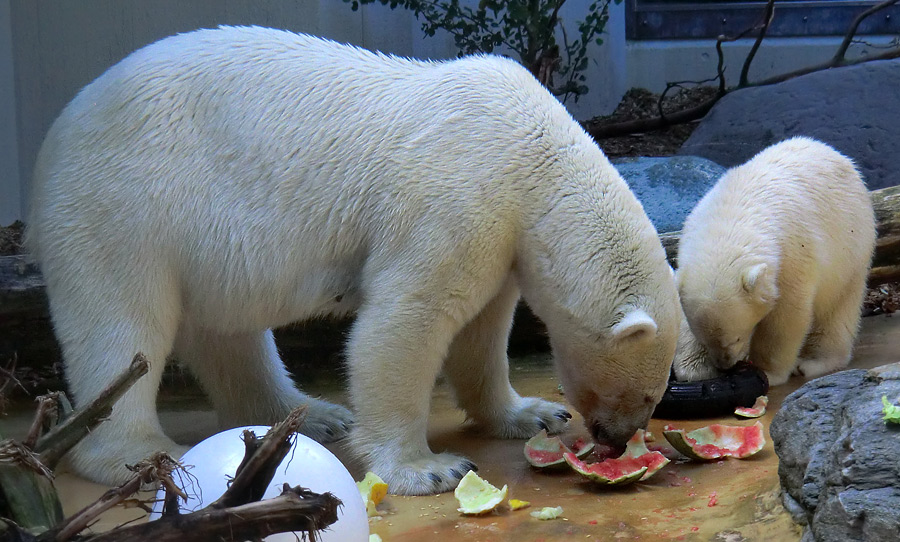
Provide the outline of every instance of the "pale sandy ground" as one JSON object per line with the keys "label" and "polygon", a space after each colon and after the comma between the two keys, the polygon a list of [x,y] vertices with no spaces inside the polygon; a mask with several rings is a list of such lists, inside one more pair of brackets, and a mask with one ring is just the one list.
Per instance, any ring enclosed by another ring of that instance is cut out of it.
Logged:
{"label": "pale sandy ground", "polygon": [[[455,541],[552,541],[640,539],[782,541],[800,540],[800,531],[780,506],[777,460],[771,442],[753,459],[701,463],[674,461],[649,481],[618,489],[599,488],[587,483],[576,473],[547,474],[530,469],[522,456],[523,441],[505,441],[482,437],[462,429],[463,415],[455,409],[446,386],[440,385],[435,389],[429,439],[433,449],[463,452],[480,466],[479,475],[498,486],[509,484],[511,497],[532,501],[531,510],[545,506],[563,506],[563,520],[539,521],[529,516],[528,509],[514,512],[504,510],[481,517],[464,517],[457,513],[453,494],[419,497],[388,496],[379,508],[384,512],[380,519],[370,520],[371,530],[388,542],[444,540]],[[900,360],[900,319],[881,316],[864,319],[860,339],[851,368],[871,368]],[[168,398],[162,406],[162,420],[168,431],[176,440],[191,443],[215,432],[215,418],[201,398]],[[521,393],[563,402],[549,364],[532,359],[513,370],[513,383]],[[67,515],[100,497],[105,488],[60,471],[56,481]],[[138,508],[110,510],[93,528],[101,531],[128,521],[144,521],[145,514]],[[4,436],[23,433],[31,419],[25,404],[2,421]],[[805,382],[796,376],[787,385],[771,390],[768,414],[761,420],[767,426],[786,395]],[[652,421],[649,430],[659,435],[666,422],[690,429],[713,423],[750,424],[732,417],[684,422]],[[577,415],[563,439],[568,442],[587,434]],[[348,464],[357,480],[365,473],[350,462],[340,443],[328,447]],[[324,391],[325,396],[345,403],[342,392]]]}

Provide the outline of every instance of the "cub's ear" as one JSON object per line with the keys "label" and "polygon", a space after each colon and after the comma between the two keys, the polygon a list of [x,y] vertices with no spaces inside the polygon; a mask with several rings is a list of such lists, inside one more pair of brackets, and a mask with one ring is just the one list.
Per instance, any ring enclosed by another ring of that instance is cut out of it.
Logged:
{"label": "cub's ear", "polygon": [[742,286],[745,292],[762,302],[767,302],[774,299],[777,295],[777,288],[775,284],[775,280],[767,264],[761,263],[749,267],[744,270],[741,277],[742,282]]}
{"label": "cub's ear", "polygon": [[611,331],[613,338],[617,340],[647,338],[655,335],[657,329],[657,325],[651,316],[641,309],[632,309],[625,314],[621,321],[612,326]]}

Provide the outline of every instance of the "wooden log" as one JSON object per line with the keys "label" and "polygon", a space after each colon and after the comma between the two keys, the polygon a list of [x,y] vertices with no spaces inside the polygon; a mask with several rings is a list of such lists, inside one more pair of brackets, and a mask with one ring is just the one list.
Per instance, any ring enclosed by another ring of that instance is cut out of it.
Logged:
{"label": "wooden log", "polygon": [[[33,535],[39,534],[53,527],[63,519],[63,511],[49,471],[43,467],[28,448],[10,439],[0,442],[0,518],[13,521],[22,530]],[[0,531],[0,540],[9,540],[3,536]]]}

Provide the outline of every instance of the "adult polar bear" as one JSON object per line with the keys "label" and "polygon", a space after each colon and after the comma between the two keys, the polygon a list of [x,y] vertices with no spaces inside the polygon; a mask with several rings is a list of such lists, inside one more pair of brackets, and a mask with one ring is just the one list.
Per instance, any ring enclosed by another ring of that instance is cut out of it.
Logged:
{"label": "adult polar bear", "polygon": [[461,456],[431,453],[425,438],[431,388],[442,368],[469,417],[495,435],[523,439],[546,427],[559,432],[569,416],[561,405],[518,395],[509,384],[505,348],[519,290],[547,325],[566,394],[599,440],[621,444],[646,422],[664,391],[676,341],[679,306],[663,249],[640,204],[599,149],[557,101],[524,68],[500,57],[482,56],[447,62],[420,62],[381,55],[308,36],[257,27],[224,27],[169,37],[133,53],[82,90],[55,121],[39,154],[27,242],[38,258],[46,278],[54,326],[63,349],[70,386],[78,403],[94,397],[141,350],[152,362],[151,372],[119,401],[110,419],[71,453],[76,471],[103,483],[121,482],[126,466],[159,449],[176,449],[159,424],[154,403],[165,358],[172,353],[196,374],[226,426],[276,421],[301,402],[311,405],[303,432],[320,440],[345,436],[352,417],[346,409],[311,398],[294,387],[277,353],[269,328],[320,315],[357,313],[347,346],[351,396],[356,418],[351,444],[398,494],[422,494],[452,489],[473,464]]}

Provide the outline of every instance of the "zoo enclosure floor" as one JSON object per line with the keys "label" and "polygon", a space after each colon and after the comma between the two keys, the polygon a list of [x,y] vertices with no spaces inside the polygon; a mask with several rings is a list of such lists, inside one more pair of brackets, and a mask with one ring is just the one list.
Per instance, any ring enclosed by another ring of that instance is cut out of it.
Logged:
{"label": "zoo enclosure floor", "polygon": [[[776,458],[768,432],[766,447],[753,458],[702,463],[675,460],[650,480],[619,489],[594,486],[572,470],[549,474],[531,469],[522,455],[524,440],[502,440],[485,437],[464,429],[464,415],[455,408],[448,388],[440,382],[435,390],[428,438],[433,450],[451,450],[465,454],[479,465],[479,475],[498,487],[509,484],[509,497],[530,501],[532,507],[517,511],[503,510],[480,517],[460,516],[452,493],[431,496],[407,497],[389,495],[379,507],[381,518],[370,520],[371,532],[379,534],[385,542],[442,541],[483,542],[546,542],[584,540],[788,541],[800,539],[801,532],[781,506]],[[215,416],[201,397],[165,397],[161,402],[161,418],[168,433],[179,442],[195,443],[216,431]],[[898,361],[900,349],[900,318],[880,316],[865,318],[851,368],[870,368]],[[546,357],[535,356],[514,362],[511,378],[519,393],[564,402],[565,398],[557,391],[557,380]],[[107,489],[61,470],[56,481],[67,516],[97,499]],[[687,421],[652,420],[649,428],[661,445],[662,427],[669,423],[689,430],[713,423],[744,425],[753,423],[730,416]],[[31,405],[15,405],[15,409],[2,423],[4,436],[22,437],[31,421]],[[97,532],[130,521],[144,521],[145,513],[137,508],[117,508],[107,512],[93,528]],[[768,413],[761,419],[766,429],[786,396],[806,381],[796,376],[785,385],[770,390]],[[528,513],[545,506],[563,506],[562,519],[539,522]],[[588,435],[577,413],[562,437],[566,443]],[[365,471],[351,462],[341,442],[327,446],[348,465],[355,479],[361,479]],[[307,391],[347,404],[343,392],[331,386]]]}

